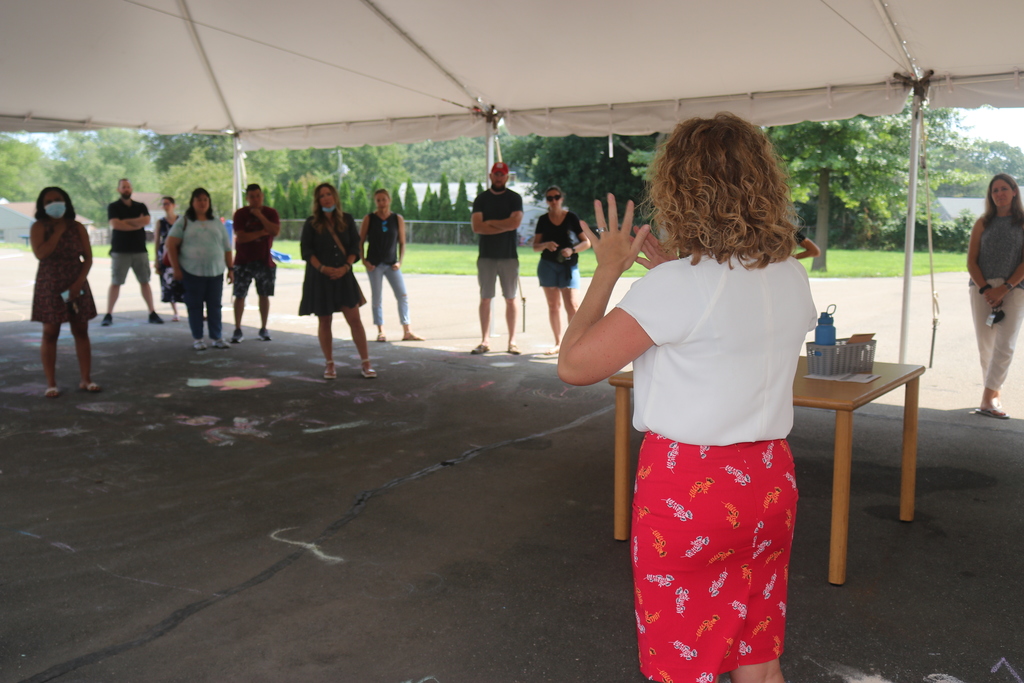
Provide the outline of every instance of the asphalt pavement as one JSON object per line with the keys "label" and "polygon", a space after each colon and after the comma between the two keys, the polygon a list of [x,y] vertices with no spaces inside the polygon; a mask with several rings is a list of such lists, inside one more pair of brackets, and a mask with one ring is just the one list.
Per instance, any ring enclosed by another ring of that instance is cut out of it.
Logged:
{"label": "asphalt pavement", "polygon": [[[341,318],[335,324],[338,380],[324,381],[315,320],[296,316],[303,271],[281,269],[270,322],[272,342],[258,342],[254,295],[245,314],[245,341],[226,350],[193,351],[186,322],[150,325],[136,284],[124,285],[111,327],[90,326],[98,394],[79,393],[71,334],[64,330],[58,352],[59,399],[44,399],[37,323],[28,322],[36,260],[27,251],[0,251],[0,682],[243,681],[438,683],[644,680],[637,668],[628,544],[612,540],[612,389],[607,384],[572,388],[558,380],[552,359],[541,354],[551,343],[545,301],[534,277],[524,277],[526,330],[517,340],[524,355],[467,353],[479,342],[475,278],[407,275],[414,329],[426,342],[369,342],[378,380],[358,377],[358,357]],[[847,583],[839,588],[827,582],[834,417],[827,411],[798,408],[791,438],[801,496],[790,576],[787,641],[783,664],[787,681],[865,683],[1018,683],[1024,675],[1024,505],[1024,419],[1000,421],[969,414],[982,389],[962,272],[937,277],[941,307],[933,367],[922,377],[916,519],[898,522],[902,391],[856,411]],[[813,280],[818,308],[835,302],[838,333],[876,332],[879,361],[897,360],[902,280]],[[928,278],[915,278],[907,362],[927,365],[933,332]],[[1019,359],[1003,395],[1010,414],[1024,416],[1024,370]],[[99,254],[90,280],[102,313],[110,263]],[[385,289],[388,336],[401,337],[393,299]],[[502,330],[491,346],[503,350],[507,338]]]}

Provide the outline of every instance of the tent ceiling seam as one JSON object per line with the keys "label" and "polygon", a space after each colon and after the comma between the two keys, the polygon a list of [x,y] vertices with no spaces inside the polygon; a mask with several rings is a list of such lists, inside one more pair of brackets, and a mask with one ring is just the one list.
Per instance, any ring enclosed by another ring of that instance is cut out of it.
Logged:
{"label": "tent ceiling seam", "polygon": [[[833,7],[825,0],[819,0],[819,2],[831,11],[869,43],[890,59],[901,68],[911,71],[911,63],[909,60],[905,63],[898,58],[889,53],[886,49],[877,43],[868,36],[849,19]],[[899,43],[898,38],[893,33],[891,23],[886,17],[883,21],[890,33],[890,35],[897,44]],[[877,9],[877,4],[878,0],[875,0]]]}
{"label": "tent ceiling seam", "polygon": [[[276,45],[216,26],[189,18],[188,21],[195,25],[245,41],[345,72],[380,83],[469,110],[474,108],[437,95],[394,82],[293,50]],[[138,0],[121,0],[125,2],[155,12],[179,19],[185,18],[168,11],[148,5]]]}
{"label": "tent ceiling seam", "polygon": [[874,5],[893,41],[901,52],[906,62],[903,67],[915,78],[921,78],[922,72],[916,64],[916,60],[910,52],[906,42],[899,30],[897,25],[888,12],[888,3],[883,0],[873,0]]}
{"label": "tent ceiling seam", "polygon": [[371,0],[361,0],[365,6],[371,10],[377,17],[433,66],[452,83],[461,90],[473,101],[477,103],[482,103],[481,97],[472,92],[470,88],[459,80],[431,54],[394,21],[390,16],[385,13]]}
{"label": "tent ceiling seam", "polygon": [[176,0],[181,11],[183,20],[196,48],[197,53],[206,71],[230,124],[232,131],[238,130],[228,104],[197,32],[189,11],[186,0]]}

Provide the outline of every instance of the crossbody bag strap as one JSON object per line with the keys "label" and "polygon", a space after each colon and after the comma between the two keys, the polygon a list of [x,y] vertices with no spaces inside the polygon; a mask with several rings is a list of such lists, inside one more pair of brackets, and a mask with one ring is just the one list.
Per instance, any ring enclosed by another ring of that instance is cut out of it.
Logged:
{"label": "crossbody bag strap", "polygon": [[334,230],[332,226],[328,226],[327,228],[333,239],[336,244],[343,255],[347,265],[351,268],[351,264],[347,264],[347,258],[348,254]]}

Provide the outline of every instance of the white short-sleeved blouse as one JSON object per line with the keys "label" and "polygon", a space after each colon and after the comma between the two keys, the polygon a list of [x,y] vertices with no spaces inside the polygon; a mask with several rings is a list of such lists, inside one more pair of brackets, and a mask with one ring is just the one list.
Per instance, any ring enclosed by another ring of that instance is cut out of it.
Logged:
{"label": "white short-sleeved blouse", "polygon": [[793,258],[758,269],[747,269],[735,263],[732,268],[708,258],[693,266],[687,258],[660,265],[635,283],[617,306],[636,320],[656,344],[634,362],[634,427],[641,431],[651,431],[684,443],[716,446],[787,437],[793,425],[792,382],[805,336],[817,323],[806,270]]}

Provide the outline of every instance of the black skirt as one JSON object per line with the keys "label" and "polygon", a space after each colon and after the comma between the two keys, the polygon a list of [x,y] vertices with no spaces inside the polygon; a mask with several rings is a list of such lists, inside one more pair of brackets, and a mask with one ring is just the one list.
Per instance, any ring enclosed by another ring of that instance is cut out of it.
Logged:
{"label": "black skirt", "polygon": [[343,277],[333,280],[307,264],[303,286],[303,292],[298,315],[309,315],[324,316],[339,312],[344,308],[352,308],[360,306],[366,302],[355,276],[351,268]]}

